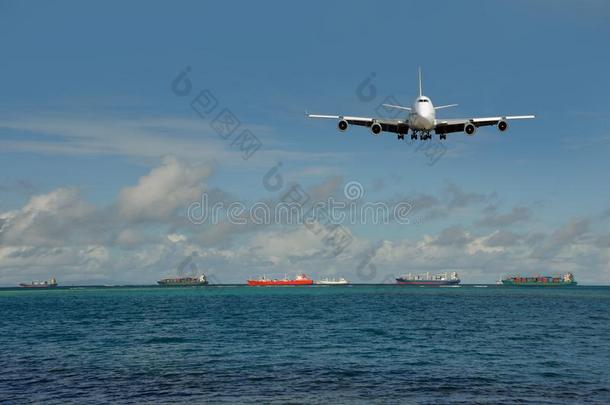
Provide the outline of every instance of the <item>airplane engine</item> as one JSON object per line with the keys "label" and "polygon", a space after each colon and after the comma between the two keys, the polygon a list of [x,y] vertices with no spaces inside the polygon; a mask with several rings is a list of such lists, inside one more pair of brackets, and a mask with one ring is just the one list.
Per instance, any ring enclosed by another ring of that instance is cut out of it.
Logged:
{"label": "airplane engine", "polygon": [[373,123],[371,126],[371,132],[375,135],[379,135],[382,131],[382,126],[378,123]]}
{"label": "airplane engine", "polygon": [[476,131],[476,127],[475,125],[471,123],[467,123],[466,125],[465,123],[464,130],[465,134],[469,135],[470,136],[474,135],[474,134]]}
{"label": "airplane engine", "polygon": [[338,123],[338,127],[340,131],[343,131],[347,130],[348,126],[348,122],[345,120],[340,120]]}
{"label": "airplane engine", "polygon": [[508,123],[504,120],[500,120],[497,125],[498,130],[502,132],[506,131],[508,127]]}

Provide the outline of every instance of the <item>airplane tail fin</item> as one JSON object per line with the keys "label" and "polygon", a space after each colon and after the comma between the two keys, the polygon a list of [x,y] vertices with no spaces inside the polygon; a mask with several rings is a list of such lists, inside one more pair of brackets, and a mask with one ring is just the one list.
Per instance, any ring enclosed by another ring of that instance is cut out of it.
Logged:
{"label": "airplane tail fin", "polygon": [[423,96],[422,95],[422,80],[421,67],[418,68],[419,86],[419,97]]}

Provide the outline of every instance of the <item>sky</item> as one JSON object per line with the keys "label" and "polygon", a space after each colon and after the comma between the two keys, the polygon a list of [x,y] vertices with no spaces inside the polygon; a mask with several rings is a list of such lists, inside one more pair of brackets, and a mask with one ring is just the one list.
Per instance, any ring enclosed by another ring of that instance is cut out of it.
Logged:
{"label": "sky", "polygon": [[[507,274],[559,274],[570,271],[583,284],[610,284],[610,191],[608,184],[610,141],[610,48],[610,5],[602,1],[530,1],[332,2],[102,2],[0,2],[0,287],[55,276],[61,284],[149,284],[163,277],[204,272],[215,282],[241,283],[251,276],[304,272],[316,277],[343,276],[354,282],[389,282],[403,273],[457,271],[465,283],[492,283]],[[439,111],[439,118],[536,114],[536,120],[511,122],[507,133],[492,127],[479,128],[474,137],[451,133],[446,141],[398,141],[393,133],[374,137],[367,128],[355,127],[340,133],[334,121],[306,119],[305,113],[383,116],[382,102],[393,101],[409,106],[417,93],[417,68],[422,67],[424,92],[436,105],[458,103],[457,107]],[[359,207],[381,204],[389,210],[388,220],[321,223],[315,228],[302,223],[255,223],[249,209],[259,203],[274,208],[292,189],[302,190],[310,201],[338,201]],[[204,200],[229,207],[233,202],[247,208],[245,224],[225,216],[216,221],[194,221],[193,209]],[[406,219],[397,220],[394,209],[407,206]],[[337,229],[346,237],[337,249]],[[227,115],[235,125],[221,126]]]}

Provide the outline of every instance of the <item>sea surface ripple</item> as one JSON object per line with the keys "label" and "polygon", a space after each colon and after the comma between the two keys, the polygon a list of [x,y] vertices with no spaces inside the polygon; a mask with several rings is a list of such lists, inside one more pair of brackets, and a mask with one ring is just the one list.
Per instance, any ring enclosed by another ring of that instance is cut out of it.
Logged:
{"label": "sea surface ripple", "polygon": [[385,286],[256,288],[242,286],[190,288],[65,288],[41,291],[0,289],[0,402],[17,403],[184,403],[447,403],[610,403],[610,287],[583,287],[552,289],[494,287],[420,288]]}

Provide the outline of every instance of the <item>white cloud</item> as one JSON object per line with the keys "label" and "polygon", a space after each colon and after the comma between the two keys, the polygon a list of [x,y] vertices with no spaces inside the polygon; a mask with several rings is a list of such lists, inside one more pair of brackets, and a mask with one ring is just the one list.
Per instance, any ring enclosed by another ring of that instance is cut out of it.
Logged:
{"label": "white cloud", "polygon": [[170,241],[174,243],[183,242],[187,240],[187,238],[185,235],[179,234],[174,234],[176,233],[167,235],[167,237]]}
{"label": "white cloud", "polygon": [[[610,257],[603,234],[596,232],[591,218],[578,218],[539,234],[478,227],[476,217],[470,225],[447,225],[441,230],[415,233],[409,238],[396,238],[375,243],[366,237],[356,237],[347,250],[337,256],[328,256],[323,236],[314,234],[302,225],[288,226],[193,226],[179,212],[199,199],[212,170],[206,165],[194,165],[174,157],[168,157],[132,186],[123,188],[118,194],[115,202],[106,207],[97,207],[85,202],[76,189],[62,188],[32,198],[19,209],[0,213],[0,283],[12,285],[19,281],[56,276],[62,282],[117,282],[150,283],[161,277],[176,274],[186,258],[192,257],[193,265],[188,264],[188,271],[214,272],[215,279],[224,282],[244,282],[247,277],[265,273],[278,275],[303,271],[316,276],[340,275],[357,282],[391,281],[393,276],[410,271],[433,271],[456,270],[469,282],[484,281],[491,282],[504,273],[541,271],[548,272],[572,271],[584,282],[610,282]],[[469,204],[475,206],[492,198],[462,191],[452,186],[450,202],[462,209]],[[359,265],[368,254],[376,267],[373,279],[365,279],[358,272]],[[312,188],[312,193],[332,193],[342,188],[335,178]]]}
{"label": "white cloud", "polygon": [[211,160],[228,158],[229,156],[238,157],[238,153],[228,151],[223,141],[212,130],[206,121],[171,117],[157,118],[139,118],[101,117],[93,115],[70,116],[39,112],[25,116],[18,115],[11,118],[0,119],[0,127],[42,135],[32,139],[1,140],[2,149],[53,154],[108,154],[152,158],[171,153],[187,159]]}
{"label": "white cloud", "polygon": [[[55,155],[112,155],[133,157],[149,161],[156,160],[160,156],[171,154],[187,161],[222,162],[226,165],[235,165],[241,168],[244,161],[239,147],[232,145],[233,139],[226,140],[220,137],[210,125],[209,121],[201,119],[185,103],[185,113],[192,113],[192,119],[173,116],[160,117],[156,116],[129,117],[89,114],[61,114],[44,111],[28,112],[24,114],[5,112],[0,117],[0,128],[19,132],[19,138],[0,139],[0,149],[7,151],[30,152]],[[280,144],[282,138],[273,135],[274,130],[267,126],[248,123],[241,124],[259,138],[263,145],[248,161],[249,167],[268,168],[270,162],[284,161],[305,162],[309,165],[313,162],[326,162],[345,158],[346,154],[333,152],[307,152],[291,150],[289,146]]]}
{"label": "white cloud", "polygon": [[205,189],[203,182],[211,175],[212,171],[209,165],[190,165],[171,156],[163,159],[162,164],[154,169],[147,175],[142,177],[136,186],[123,188],[119,194],[118,201],[119,211],[123,217],[134,221],[146,219],[162,220],[169,218],[177,208],[184,208],[194,201],[199,200]]}
{"label": "white cloud", "polygon": [[49,193],[32,197],[21,209],[0,214],[0,241],[4,245],[17,245],[21,244],[34,245],[56,245],[63,239],[68,240],[74,236],[75,225],[87,221],[88,216],[94,212],[94,207],[81,200],[80,196],[77,190],[66,188],[60,188]]}
{"label": "white cloud", "polygon": [[267,260],[276,264],[289,264],[292,257],[307,256],[308,257],[317,253],[321,254],[324,246],[321,237],[308,230],[305,226],[300,226],[291,229],[267,230],[254,235],[248,242],[246,246],[248,254],[254,254],[263,260]]}

